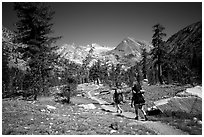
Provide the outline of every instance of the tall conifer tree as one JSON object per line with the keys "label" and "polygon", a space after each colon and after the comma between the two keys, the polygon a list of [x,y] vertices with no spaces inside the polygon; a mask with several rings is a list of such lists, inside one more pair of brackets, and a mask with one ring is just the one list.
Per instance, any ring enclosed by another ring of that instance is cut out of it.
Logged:
{"label": "tall conifer tree", "polygon": [[157,69],[155,69],[157,72],[157,76],[160,83],[161,84],[163,84],[162,75],[162,58],[164,55],[164,41],[162,39],[167,35],[162,31],[165,29],[161,24],[157,24],[153,26],[153,31],[154,33],[152,39],[152,43],[154,47],[154,50],[153,48],[151,55],[152,53],[153,58],[152,58],[154,62],[154,67]]}
{"label": "tall conifer tree", "polygon": [[28,45],[24,47],[19,49],[23,55],[23,59],[27,61],[29,65],[30,69],[30,71],[26,84],[29,88],[33,88],[36,100],[36,98],[39,91],[44,91],[44,84],[46,81],[46,77],[48,77],[48,71],[50,67],[51,63],[50,59],[51,59],[53,47],[50,45],[53,43],[58,39],[61,37],[50,37],[49,34],[53,33],[52,28],[53,24],[51,23],[50,23],[53,18],[54,13],[49,6],[46,6],[45,3],[35,2],[16,2],[18,3],[14,3],[14,10],[16,11],[18,19],[19,19],[16,24],[17,28],[17,32],[16,30],[17,35],[16,42]]}

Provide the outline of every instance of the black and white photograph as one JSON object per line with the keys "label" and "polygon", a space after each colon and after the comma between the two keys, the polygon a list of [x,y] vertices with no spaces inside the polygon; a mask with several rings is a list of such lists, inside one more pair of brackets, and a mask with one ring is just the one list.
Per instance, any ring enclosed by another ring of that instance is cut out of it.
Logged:
{"label": "black and white photograph", "polygon": [[8,135],[202,135],[202,1],[105,1],[1,1],[2,19],[1,78],[1,103],[2,107],[1,111],[1,135]]}

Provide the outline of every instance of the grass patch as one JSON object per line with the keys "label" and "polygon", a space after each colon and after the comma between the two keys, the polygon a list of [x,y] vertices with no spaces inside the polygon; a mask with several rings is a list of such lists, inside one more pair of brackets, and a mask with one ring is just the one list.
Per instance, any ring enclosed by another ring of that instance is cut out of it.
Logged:
{"label": "grass patch", "polygon": [[[98,134],[103,135],[111,135],[110,131],[112,130],[109,126],[114,122],[118,122],[120,126],[119,130],[112,134],[123,135],[132,134],[130,135],[141,134],[145,135],[148,134],[156,134],[152,131],[147,129],[140,125],[135,126],[137,127],[127,126],[133,120],[125,119],[112,115],[112,114],[96,108],[97,109],[87,110],[82,108],[77,105],[79,104],[90,103],[94,103],[93,101],[86,98],[80,97],[76,97],[72,98],[72,104],[64,104],[57,102],[55,102],[53,98],[48,98],[44,97],[37,101],[33,102],[22,100],[2,100],[2,134],[5,135],[11,134],[9,135],[94,135]],[[51,111],[48,111],[47,106],[48,105],[56,107],[57,108]],[[128,130],[131,128],[133,130]]]}

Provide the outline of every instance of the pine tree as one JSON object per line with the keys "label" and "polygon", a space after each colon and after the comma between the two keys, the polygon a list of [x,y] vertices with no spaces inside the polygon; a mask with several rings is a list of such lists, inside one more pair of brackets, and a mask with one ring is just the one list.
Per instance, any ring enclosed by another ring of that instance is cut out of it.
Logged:
{"label": "pine tree", "polygon": [[17,2],[19,3],[14,3],[14,9],[17,13],[18,21],[16,24],[17,28],[17,32],[16,30],[17,35],[16,42],[24,44],[28,45],[27,46],[19,49],[23,55],[23,59],[27,61],[31,70],[27,81],[30,83],[27,88],[31,88],[34,90],[35,98],[36,100],[37,95],[40,90],[44,93],[44,83],[46,83],[46,79],[48,76],[48,69],[49,71],[51,65],[51,61],[50,59],[52,55],[52,51],[55,47],[50,46],[52,43],[57,42],[55,41],[61,37],[50,37],[49,34],[53,33],[52,28],[53,24],[49,22],[53,19],[53,17],[54,13],[49,6],[45,6],[45,4],[44,3],[34,2]]}
{"label": "pine tree", "polygon": [[165,29],[161,24],[157,24],[153,26],[153,31],[154,33],[152,39],[152,43],[154,47],[154,48],[151,53],[154,64],[153,64],[156,69],[157,72],[156,72],[158,79],[161,85],[162,83],[163,85],[162,74],[162,58],[164,55],[164,41],[162,39],[167,35],[162,31]]}

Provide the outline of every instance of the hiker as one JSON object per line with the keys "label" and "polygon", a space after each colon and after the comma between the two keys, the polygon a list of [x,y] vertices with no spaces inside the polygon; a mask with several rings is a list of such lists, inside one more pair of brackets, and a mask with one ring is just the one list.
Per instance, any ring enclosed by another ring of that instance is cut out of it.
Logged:
{"label": "hiker", "polygon": [[116,106],[117,112],[117,114],[119,110],[120,112],[121,114],[122,112],[122,110],[119,104],[122,102],[123,102],[123,95],[120,89],[119,91],[118,88],[114,88],[115,92],[114,91],[113,97],[114,105]]}
{"label": "hiker", "polygon": [[134,83],[132,89],[132,96],[131,107],[133,107],[133,105],[134,105],[136,117],[135,116],[135,120],[138,120],[138,110],[140,109],[144,116],[146,122],[147,118],[146,113],[143,106],[145,104],[145,100],[143,95],[144,93],[143,91],[142,93],[142,88],[139,82],[137,81],[135,82]]}

